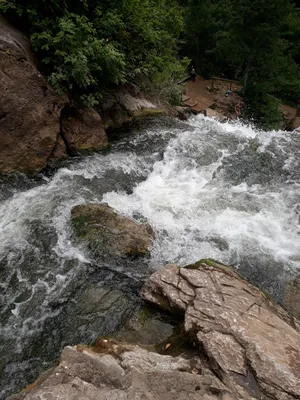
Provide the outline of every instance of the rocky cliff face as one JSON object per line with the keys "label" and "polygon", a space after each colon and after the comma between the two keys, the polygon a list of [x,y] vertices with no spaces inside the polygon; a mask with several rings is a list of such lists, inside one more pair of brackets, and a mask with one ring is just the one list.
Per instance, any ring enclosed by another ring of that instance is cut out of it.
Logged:
{"label": "rocky cliff face", "polygon": [[59,97],[49,85],[46,80],[37,69],[34,56],[30,49],[30,45],[28,39],[10,25],[0,16],[0,85],[1,89],[0,106],[0,173],[15,171],[30,173],[38,172],[57,161],[83,153],[100,150],[107,146],[107,138],[100,115],[94,110],[90,108],[70,107],[67,98]]}
{"label": "rocky cliff face", "polygon": [[229,268],[206,259],[196,264],[182,268],[175,265],[170,265],[160,269],[149,278],[141,292],[143,298],[159,307],[184,319],[184,331],[182,335],[190,340],[191,346],[188,351],[180,349],[180,355],[168,355],[172,341],[164,346],[164,354],[158,354],[153,346],[140,346],[118,342],[105,338],[99,339],[93,347],[79,346],[65,348],[58,366],[45,373],[32,385],[17,395],[9,397],[9,400],[70,399],[82,400],[86,399],[145,400],[244,400],[263,399],[292,400],[300,398],[300,337],[299,322],[270,300],[261,292]]}
{"label": "rocky cliff face", "polygon": [[[34,55],[31,51],[28,39],[20,32],[8,24],[4,18],[0,17],[0,85],[1,89],[0,104],[0,174],[16,171],[31,173],[39,172],[49,164],[54,166],[56,161],[88,152],[100,150],[107,146],[108,141],[104,126],[113,129],[131,121],[134,116],[146,109],[151,113],[157,112],[157,106],[145,99],[141,92],[132,85],[128,85],[117,89],[114,94],[107,95],[99,109],[100,114],[92,109],[69,105],[67,98],[59,97],[50,86],[37,68]],[[103,124],[100,113],[104,120]]]}
{"label": "rocky cliff face", "polygon": [[37,69],[33,62],[34,57],[30,50],[28,40],[19,32],[7,24],[4,19],[0,16],[0,85],[1,89],[0,104],[0,172],[8,172],[14,170],[25,172],[31,172],[38,171],[45,167],[57,140],[60,129],[60,114],[64,101],[57,96]]}
{"label": "rocky cliff face", "polygon": [[106,130],[111,131],[124,125],[130,123],[135,117],[162,114],[167,114],[168,112],[164,107],[158,106],[155,102],[145,98],[144,94],[138,89],[138,87],[132,84],[127,84],[122,86],[121,86],[114,91],[105,95],[97,109],[101,116]]}

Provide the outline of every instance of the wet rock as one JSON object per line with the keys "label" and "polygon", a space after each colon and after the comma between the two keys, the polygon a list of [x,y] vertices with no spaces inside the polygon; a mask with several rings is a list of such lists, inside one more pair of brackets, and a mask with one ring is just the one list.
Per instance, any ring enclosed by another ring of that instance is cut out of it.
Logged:
{"label": "wet rock", "polygon": [[186,120],[191,116],[193,115],[193,113],[190,107],[180,106],[175,106],[174,108],[177,113],[177,117],[181,120],[185,121]]}
{"label": "wet rock", "polygon": [[180,314],[184,316],[186,333],[190,335],[206,353],[212,369],[216,372],[228,389],[234,393],[239,398],[252,397],[266,399],[272,398],[280,400],[295,399],[300,397],[300,337],[299,323],[291,317],[280,307],[271,301],[261,292],[228,267],[209,261],[204,260],[183,269],[173,264],[159,270],[150,277],[142,289],[142,297],[166,310]]}
{"label": "wet rock", "polygon": [[[0,343],[1,356],[0,367],[0,386],[3,390],[0,395],[1,399],[33,382],[44,370],[53,366],[65,346],[81,343],[92,344],[99,336],[112,334],[121,329],[141,303],[138,293],[142,285],[134,279],[115,272],[103,267],[90,275],[88,270],[81,265],[82,276],[77,275],[72,284],[60,297],[54,296],[48,307],[44,309],[44,324],[41,330],[34,329],[35,320],[31,322],[32,331],[22,338],[22,349],[12,336],[11,343]],[[36,313],[36,309],[31,300],[23,306],[27,308],[24,317],[28,322],[30,317]],[[41,304],[41,297],[36,296],[36,302]],[[18,373],[16,373],[16,365],[18,365]],[[6,351],[9,347],[10,351]]]}
{"label": "wet rock", "polygon": [[100,115],[92,108],[78,108],[72,107],[64,110],[61,127],[63,138],[65,139],[67,146],[67,152],[71,155],[101,150],[108,145],[108,141],[102,122]]}
{"label": "wet rock", "polygon": [[126,256],[130,257],[147,256],[154,236],[154,233],[149,224],[140,224],[129,218],[119,214],[105,203],[101,204],[87,204],[75,206],[72,210],[71,215],[71,222],[78,239],[86,245],[95,257],[118,256]]}
{"label": "wet rock", "polygon": [[298,117],[294,118],[291,124],[291,129],[299,131],[300,129],[300,116],[296,116]]}
{"label": "wet rock", "polygon": [[198,357],[187,359],[180,356],[176,357],[167,356],[148,351],[137,346],[120,343],[101,338],[93,349],[82,346],[68,347],[64,349],[58,366],[42,375],[38,381],[19,394],[9,397],[8,400],[33,400],[46,399],[57,400],[61,399],[68,400],[104,399],[121,400],[187,400],[232,400],[236,399],[215,375],[203,367]]}
{"label": "wet rock", "polygon": [[66,101],[56,95],[45,79],[39,72],[34,63],[34,57],[30,50],[29,42],[21,33],[10,26],[4,19],[0,16],[0,85],[1,89],[0,106],[0,173],[7,173],[13,170],[30,173],[39,171],[45,167],[48,159],[51,155],[57,141],[60,129],[60,111]]}
{"label": "wet rock", "polygon": [[208,117],[210,117],[222,122],[226,119],[224,115],[223,115],[217,111],[213,109],[209,108],[208,107],[205,111],[205,115]]}
{"label": "wet rock", "polygon": [[173,335],[175,327],[175,322],[170,320],[167,316],[161,313],[156,308],[152,307],[148,305],[144,305],[133,313],[130,319],[128,319],[120,331],[114,334],[114,338],[120,341],[130,343],[141,345],[159,345],[166,341]]}
{"label": "wet rock", "polygon": [[82,290],[74,296],[74,304],[69,303],[67,309],[73,317],[67,318],[64,341],[67,343],[79,343],[82,341],[85,343],[91,343],[101,334],[109,335],[119,329],[129,317],[136,306],[139,302],[139,298],[133,294],[127,289],[127,293],[123,291],[111,284],[109,285],[102,282],[89,284]]}
{"label": "wet rock", "polygon": [[48,163],[47,163],[49,167],[55,167],[59,166],[61,161],[68,159],[67,148],[66,150],[66,145],[61,135],[59,135],[56,142],[51,155],[48,160]]}
{"label": "wet rock", "polygon": [[130,123],[134,118],[150,116],[154,114],[158,114],[167,113],[165,109],[155,101],[147,98],[136,85],[130,84],[120,86],[114,91],[105,95],[97,109],[101,116],[106,130],[112,131]]}
{"label": "wet rock", "polygon": [[283,297],[283,307],[292,315],[298,319],[300,319],[300,275],[298,275],[298,276],[288,283],[285,287]]}

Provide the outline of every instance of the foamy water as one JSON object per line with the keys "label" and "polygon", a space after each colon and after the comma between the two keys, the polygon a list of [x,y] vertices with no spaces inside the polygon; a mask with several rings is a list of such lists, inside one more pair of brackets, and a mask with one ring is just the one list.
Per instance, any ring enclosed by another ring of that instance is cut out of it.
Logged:
{"label": "foamy water", "polygon": [[[1,384],[2,398],[9,392],[20,388],[50,363],[31,348],[36,337],[44,332],[45,326],[60,313],[60,309],[52,306],[59,301],[71,301],[71,292],[88,280],[89,270],[96,260],[91,260],[85,249],[77,247],[73,242],[69,221],[72,207],[79,203],[104,201],[124,214],[140,220],[148,219],[156,233],[150,263],[151,268],[159,268],[169,261],[183,265],[205,258],[213,258],[238,268],[256,283],[270,291],[273,296],[280,298],[284,282],[300,268],[300,237],[299,233],[300,197],[300,170],[299,165],[300,133],[274,132],[263,132],[237,122],[222,124],[201,116],[192,118],[186,123],[173,121],[157,122],[114,145],[110,154],[92,156],[57,171],[55,175],[21,190],[3,186],[3,199],[0,203],[0,276],[1,322],[0,339],[1,353],[5,355]],[[123,272],[138,280],[143,279],[145,272],[129,268]],[[56,343],[55,348],[49,347],[49,352],[57,352],[60,345]]]}
{"label": "foamy water", "polygon": [[[149,220],[159,235],[154,247],[152,262],[159,266],[167,260],[183,265],[208,256],[239,267],[241,259],[250,256],[265,257],[285,265],[286,269],[299,269],[300,241],[297,212],[300,196],[298,177],[294,180],[290,177],[299,165],[299,152],[295,146],[299,140],[299,134],[283,132],[258,132],[251,128],[240,124],[221,124],[199,117],[189,121],[194,129],[180,132],[168,144],[162,160],[154,164],[153,170],[146,179],[135,187],[133,194],[128,195],[117,191],[106,193],[102,199],[124,214],[131,216],[139,213]],[[257,159],[266,154],[268,155],[267,162],[257,166]],[[276,147],[277,154],[272,152],[272,146]],[[275,163],[272,167],[268,164],[270,160]]]}

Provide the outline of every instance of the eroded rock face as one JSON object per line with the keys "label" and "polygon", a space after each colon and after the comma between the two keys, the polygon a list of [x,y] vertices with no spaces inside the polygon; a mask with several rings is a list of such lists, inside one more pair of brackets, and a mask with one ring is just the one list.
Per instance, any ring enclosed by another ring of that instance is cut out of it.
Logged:
{"label": "eroded rock face", "polygon": [[131,219],[119,214],[105,203],[101,204],[85,204],[76,206],[72,209],[71,216],[72,225],[77,236],[80,241],[87,245],[92,254],[96,257],[117,256],[144,256],[148,255],[154,234],[152,228],[147,224],[139,224]]}
{"label": "eroded rock face", "polygon": [[184,315],[185,323],[185,330],[205,351],[215,372],[221,377],[224,384],[240,399],[251,395],[255,398],[284,400],[300,398],[300,343],[299,324],[294,318],[289,316],[283,309],[267,299],[258,289],[251,285],[230,269],[221,265],[208,262],[200,262],[184,269],[172,264],[159,270],[149,278],[141,292],[143,298],[159,306],[164,309]]}
{"label": "eroded rock face", "polygon": [[92,108],[87,108],[73,107],[65,110],[63,114],[62,123],[61,127],[63,136],[66,141],[67,152],[71,155],[75,155],[79,153],[84,153],[101,150],[108,145],[108,140],[102,122],[100,115]]}
{"label": "eroded rock face", "polygon": [[58,400],[62,399],[69,400],[150,400],[237,400],[215,375],[205,368],[198,357],[187,359],[180,357],[172,357],[150,352],[137,346],[122,344],[105,339],[101,339],[94,350],[79,346],[65,348],[62,354],[60,363],[58,367],[43,374],[37,382],[20,394],[9,397],[8,400],[38,400],[45,399]]}
{"label": "eroded rock face", "polygon": [[33,62],[33,55],[30,51],[29,43],[18,31],[13,28],[0,16],[0,85],[1,89],[0,104],[0,173],[5,173],[14,170],[31,173],[39,171],[45,167],[57,140],[60,129],[60,111],[63,106],[64,101],[55,94],[53,90],[39,72]]}
{"label": "eroded rock face", "polygon": [[113,130],[127,124],[135,117],[151,115],[164,114],[168,113],[161,106],[152,101],[148,100],[138,88],[138,87],[132,84],[127,84],[122,86],[121,86],[111,93],[107,93],[102,100],[97,110],[102,117],[105,129],[109,130]]}

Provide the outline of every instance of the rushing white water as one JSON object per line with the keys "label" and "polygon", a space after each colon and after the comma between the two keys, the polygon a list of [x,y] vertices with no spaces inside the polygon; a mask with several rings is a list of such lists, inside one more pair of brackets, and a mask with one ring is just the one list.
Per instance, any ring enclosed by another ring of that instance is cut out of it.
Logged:
{"label": "rushing white water", "polygon": [[[153,245],[150,264],[157,269],[167,262],[175,262],[181,265],[194,262],[202,258],[213,258],[233,265],[247,275],[253,281],[271,292],[273,296],[280,299],[283,283],[300,268],[300,228],[299,224],[300,202],[300,133],[263,132],[237,122],[221,124],[203,117],[194,117],[186,123],[168,121],[161,124],[157,122],[114,145],[109,154],[90,157],[61,169],[51,178],[43,177],[40,183],[25,182],[23,189],[7,184],[2,186],[0,206],[0,278],[1,319],[0,342],[1,352],[9,355],[2,365],[2,395],[18,388],[48,364],[38,350],[32,350],[37,336],[45,342],[45,335],[52,335],[54,331],[43,334],[46,325],[60,315],[61,309],[52,304],[71,300],[73,291],[87,280],[93,263],[84,249],[76,247],[72,239],[69,221],[71,208],[78,203],[104,201],[124,214],[142,220],[146,218],[155,229],[156,239]],[[138,279],[146,273],[125,267],[125,273]],[[53,344],[49,338],[48,352],[59,350],[59,343]]]}
{"label": "rushing white water", "polygon": [[[167,260],[183,265],[205,257],[211,257],[227,263],[233,263],[238,267],[242,259],[248,256],[266,257],[284,265],[288,269],[298,269],[300,260],[300,244],[298,212],[300,190],[298,177],[292,177],[299,167],[299,134],[283,132],[258,132],[250,127],[239,124],[220,124],[198,117],[189,122],[194,129],[179,132],[169,143],[165,151],[163,159],[155,164],[147,179],[136,186],[130,195],[116,191],[104,194],[103,200],[120,211],[130,216],[139,213],[148,219],[154,227],[158,235],[153,252],[153,260],[158,266]],[[263,163],[258,163],[262,157]],[[272,151],[274,145],[276,151]]]}

